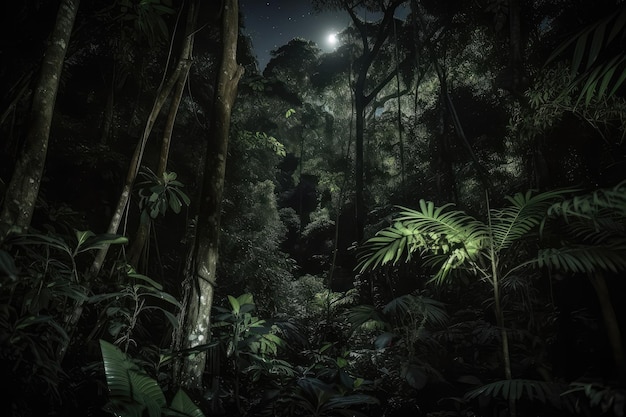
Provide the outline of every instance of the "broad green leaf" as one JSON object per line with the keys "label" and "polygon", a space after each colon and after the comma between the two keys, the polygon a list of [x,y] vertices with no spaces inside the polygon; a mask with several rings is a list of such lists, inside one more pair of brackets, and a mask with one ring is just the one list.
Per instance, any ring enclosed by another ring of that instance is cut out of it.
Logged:
{"label": "broad green leaf", "polygon": [[227,296],[230,304],[231,304],[232,310],[234,314],[238,314],[240,309],[240,303],[238,299],[230,295]]}

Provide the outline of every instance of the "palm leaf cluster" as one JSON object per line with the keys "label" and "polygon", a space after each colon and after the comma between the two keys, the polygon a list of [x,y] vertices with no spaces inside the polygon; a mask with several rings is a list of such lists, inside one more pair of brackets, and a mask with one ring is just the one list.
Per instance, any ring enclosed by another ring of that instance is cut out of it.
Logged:
{"label": "palm leaf cluster", "polygon": [[361,253],[358,267],[363,271],[369,268],[374,268],[390,263],[395,264],[402,259],[411,260],[412,255],[417,252],[421,256],[434,263],[438,261],[443,262],[435,278],[443,280],[451,270],[459,267],[464,264],[466,260],[475,260],[486,239],[488,239],[488,232],[482,223],[460,210],[450,210],[451,204],[435,207],[434,203],[421,200],[419,204],[419,210],[402,207],[393,225],[382,230],[366,242]]}
{"label": "palm leaf cluster", "polygon": [[432,202],[420,201],[418,210],[401,207],[397,217],[392,225],[380,231],[365,243],[360,254],[358,267],[363,271],[390,263],[394,264],[403,259],[409,261],[414,253],[418,253],[428,265],[437,267],[432,281],[443,282],[452,270],[463,268],[489,278],[491,272],[485,267],[490,263],[496,263],[496,257],[536,229],[541,223],[549,206],[569,190],[557,190],[536,194],[531,191],[524,194],[520,193],[506,199],[510,204],[505,208],[489,210],[487,222],[480,221],[460,210],[451,209],[452,203],[437,207]]}

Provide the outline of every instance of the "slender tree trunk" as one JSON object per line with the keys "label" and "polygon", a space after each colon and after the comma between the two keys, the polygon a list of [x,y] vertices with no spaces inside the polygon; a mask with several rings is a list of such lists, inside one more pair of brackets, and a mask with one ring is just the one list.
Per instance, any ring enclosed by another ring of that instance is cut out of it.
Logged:
{"label": "slender tree trunk", "polygon": [[60,77],[80,1],[76,0],[63,0],[60,4],[54,28],[44,55],[39,80],[34,93],[29,123],[30,127],[25,140],[24,150],[16,164],[12,178],[8,185],[0,217],[0,241],[5,238],[11,227],[24,230],[30,226],[44,169],[53,114]]}
{"label": "slender tree trunk", "polygon": [[[158,178],[162,178],[163,174],[166,170],[169,157],[169,152],[174,125],[188,76],[190,66],[187,64],[178,77],[170,104],[169,111],[166,121],[161,144],[161,150],[156,175]],[[144,220],[142,216],[131,247],[128,254],[128,263],[135,268],[138,268],[142,253],[144,252],[150,233],[151,219]],[[186,33],[182,49],[179,58],[179,62],[192,62],[193,43],[197,14],[197,7],[195,2],[191,2],[188,11],[186,25]]]}
{"label": "slender tree trunk", "polygon": [[521,89],[522,85],[523,70],[522,66],[521,25],[519,0],[509,0],[509,18],[510,40],[510,67],[512,79],[511,83],[513,92],[519,93]]}
{"label": "slender tree trunk", "polygon": [[[394,53],[396,64],[396,72],[395,76],[396,82],[397,104],[398,105],[397,114],[397,122],[399,146],[400,166],[401,178],[402,196],[406,198],[405,176],[404,143],[403,138],[402,115],[401,101],[400,80],[400,66],[399,51],[397,30],[395,20],[394,21]],[[417,98],[417,91],[416,96]]]}
{"label": "slender tree trunk", "polygon": [[359,75],[356,83],[355,92],[355,111],[356,115],[355,132],[355,196],[356,200],[355,204],[356,234],[356,241],[360,243],[364,236],[364,229],[366,220],[364,190],[364,143],[365,121],[365,109],[366,105],[363,93],[365,78]]}
{"label": "slender tree trunk", "polygon": [[[186,315],[184,347],[192,349],[207,343],[210,337],[210,318],[216,280],[216,275],[220,229],[220,219],[232,106],[236,98],[238,83],[244,72],[243,67],[237,64],[236,57],[239,25],[238,14],[238,0],[224,0],[223,4],[221,29],[223,50],[219,71],[209,134],[200,208],[201,215],[197,227],[195,257],[195,281],[192,286]],[[198,393],[202,392],[202,377],[206,362],[206,352],[200,352],[194,355],[186,357],[182,370],[183,385],[191,392]]]}
{"label": "slender tree trunk", "polygon": [[[512,371],[511,366],[508,333],[504,324],[504,313],[501,305],[500,284],[500,280],[498,268],[498,260],[494,246],[493,235],[490,236],[490,241],[491,282],[493,287],[496,321],[501,334],[501,344],[504,368],[505,380],[512,380]],[[516,401],[512,395],[509,399],[509,417],[516,417],[517,414]],[[493,227],[490,215],[488,216],[490,234],[493,230]],[[489,213],[489,195],[487,190],[486,193],[487,210]]]}

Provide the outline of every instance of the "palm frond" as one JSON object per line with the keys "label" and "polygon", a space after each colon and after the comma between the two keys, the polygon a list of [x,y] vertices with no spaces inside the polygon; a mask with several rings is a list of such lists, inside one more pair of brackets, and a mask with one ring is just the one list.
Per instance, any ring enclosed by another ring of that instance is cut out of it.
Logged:
{"label": "palm frond", "polygon": [[465,395],[466,401],[480,397],[497,398],[502,398],[505,400],[517,400],[524,398],[533,401],[537,400],[543,403],[549,403],[561,409],[563,405],[561,395],[564,389],[562,385],[542,381],[521,379],[512,379],[510,380],[503,380],[490,383],[469,391]]}
{"label": "palm frond", "polygon": [[448,242],[467,242],[479,240],[486,236],[484,225],[463,211],[457,210],[447,210],[454,205],[450,203],[437,207],[431,201],[419,200],[420,210],[415,210],[405,207],[399,206],[400,210],[398,220],[408,227],[412,227],[419,230],[424,235],[428,236],[431,240],[435,240],[444,235]]}
{"label": "palm frond", "polygon": [[626,225],[622,219],[602,218],[589,220],[585,219],[563,225],[559,230],[562,230],[565,236],[569,239],[576,242],[592,245],[600,245],[610,243],[618,243],[620,238],[626,237]]}
{"label": "palm frond", "polygon": [[564,195],[573,191],[571,188],[552,191],[535,194],[530,190],[525,193],[519,193],[511,197],[506,197],[510,204],[510,206],[503,209],[494,209],[490,210],[492,232],[494,249],[498,252],[509,247],[514,243],[538,226],[544,218],[548,209],[556,200]]}
{"label": "palm frond", "polygon": [[541,267],[547,267],[565,272],[584,273],[590,273],[598,270],[602,270],[616,272],[626,270],[626,241],[622,241],[621,244],[597,245],[571,245],[561,248],[550,248],[541,250],[537,257],[537,264]]}
{"label": "palm frond", "polygon": [[574,220],[587,219],[592,220],[600,218],[613,217],[617,217],[622,219],[626,218],[626,180],[609,189],[600,189],[588,194],[571,198],[551,205],[548,209],[548,215],[551,217],[561,217],[567,222]]}
{"label": "palm frond", "polygon": [[439,326],[445,326],[448,316],[445,310],[445,304],[441,302],[425,296],[410,294],[406,294],[393,299],[384,306],[382,311],[385,315],[392,316],[397,320],[402,321],[404,316],[411,315],[420,317],[431,324]]}
{"label": "palm frond", "polygon": [[[548,59],[546,63],[553,61],[572,45],[576,44],[571,61],[571,74],[579,74],[571,83],[566,92],[571,91],[579,85],[583,85],[580,92],[579,101],[584,98],[586,104],[590,103],[593,98],[612,97],[626,80],[626,53],[619,46],[626,35],[626,8],[622,4],[613,12],[589,25],[558,47]],[[582,59],[586,56],[586,60]]]}
{"label": "palm frond", "polygon": [[448,313],[446,312],[445,305],[443,302],[421,295],[415,297],[417,303],[420,307],[421,312],[425,318],[427,323],[438,327],[442,327],[446,326],[449,319]]}
{"label": "palm frond", "polygon": [[409,229],[399,222],[397,222],[392,225],[380,231],[372,238],[366,241],[359,254],[359,262],[356,268],[363,272],[369,268],[375,268],[389,263],[396,264],[404,255],[408,261],[412,253],[422,247],[426,247],[425,242],[420,232],[416,229]]}
{"label": "palm frond", "polygon": [[351,333],[359,329],[371,330],[376,329],[382,329],[386,327],[386,323],[384,318],[374,306],[366,305],[359,305],[351,308],[347,315],[347,319],[351,326]]}
{"label": "palm frond", "polygon": [[451,270],[460,266],[468,259],[475,259],[483,245],[483,241],[489,236],[484,224],[476,220],[462,211],[456,210],[448,210],[453,204],[446,204],[437,208],[434,203],[420,200],[420,211],[400,206],[400,211],[393,225],[380,231],[365,243],[359,255],[359,263],[357,267],[361,271],[390,263],[395,264],[405,256],[408,262],[414,252],[446,255],[437,274],[437,280],[443,280]]}

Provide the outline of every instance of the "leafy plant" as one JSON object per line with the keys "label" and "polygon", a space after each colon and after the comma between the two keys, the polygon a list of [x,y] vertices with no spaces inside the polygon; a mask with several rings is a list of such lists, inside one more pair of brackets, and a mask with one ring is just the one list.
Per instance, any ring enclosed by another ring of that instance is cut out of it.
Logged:
{"label": "leafy plant", "polygon": [[0,365],[6,376],[15,382],[10,388],[17,395],[8,395],[15,403],[22,399],[45,393],[50,400],[50,404],[33,404],[25,402],[16,407],[25,411],[33,407],[52,407],[55,401],[59,401],[68,392],[62,392],[64,373],[58,357],[58,348],[69,345],[73,330],[65,324],[74,307],[74,302],[82,302],[88,298],[87,289],[80,268],[90,253],[105,244],[119,244],[127,242],[125,238],[115,235],[96,235],[89,231],[75,231],[71,237],[52,233],[27,233],[14,235],[5,240],[7,251],[0,250],[0,329]]}
{"label": "leafy plant", "polygon": [[406,294],[392,300],[379,310],[372,306],[362,305],[353,307],[348,314],[348,320],[352,326],[352,330],[357,333],[365,332],[376,335],[374,342],[376,361],[385,363],[385,372],[381,372],[384,378],[392,374],[414,389],[422,389],[428,381],[428,373],[436,373],[433,368],[419,358],[418,345],[428,346],[430,337],[426,326],[443,326],[447,321],[448,317],[441,302],[420,295]]}
{"label": "leafy plant", "polygon": [[[512,380],[508,337],[501,300],[501,281],[510,275],[530,266],[532,262],[527,259],[518,259],[524,239],[537,232],[549,207],[568,190],[559,190],[535,194],[530,191],[507,198],[510,206],[499,209],[489,209],[485,223],[459,210],[451,210],[451,203],[437,208],[432,202],[420,201],[420,210],[403,208],[392,225],[380,231],[366,242],[361,250],[358,267],[362,270],[390,263],[396,263],[403,258],[409,260],[416,251],[423,258],[426,264],[435,268],[435,273],[431,281],[441,284],[452,276],[453,272],[463,271],[467,274],[476,275],[490,284],[493,292],[495,316],[501,336],[501,344],[505,378]],[[510,407],[513,413],[515,404],[511,400]]]}
{"label": "leafy plant", "polygon": [[100,339],[100,345],[109,395],[109,402],[105,405],[104,410],[117,416],[126,417],[142,417],[146,411],[149,417],[174,416],[203,417],[204,415],[182,389],[178,391],[168,406],[165,395],[155,379],[151,377],[116,346]]}
{"label": "leafy plant", "polygon": [[130,0],[118,0],[121,13],[121,20],[133,23],[134,30],[144,36],[152,46],[169,38],[169,31],[163,16],[175,14],[175,10],[173,9],[171,0],[143,0],[139,2]]}
{"label": "leafy plant", "polygon": [[626,413],[626,391],[622,388],[615,387],[595,382],[574,382],[570,384],[570,389],[561,395],[568,396],[582,394],[588,401],[589,410],[584,410],[590,413],[595,410],[599,409],[604,414],[612,412],[616,417],[623,417]]}
{"label": "leafy plant", "polygon": [[160,179],[157,175],[147,167],[143,167],[139,175],[145,179],[141,182],[137,183],[138,192],[140,198],[139,205],[142,210],[142,221],[147,222],[148,219],[155,219],[159,214],[164,216],[169,206],[173,212],[177,214],[181,211],[183,204],[187,206],[190,204],[190,199],[181,189],[185,186],[178,180],[176,172],[164,172]]}
{"label": "leafy plant", "polygon": [[360,406],[371,404],[377,404],[380,402],[376,398],[365,394],[353,394],[345,395],[334,386],[314,377],[304,377],[297,380],[297,385],[293,393],[288,396],[287,403],[283,405],[286,412],[290,415],[304,415],[312,417],[335,416],[343,416],[366,417],[367,415],[354,408]]}
{"label": "leafy plant", "polygon": [[598,297],[615,364],[618,369],[624,370],[626,366],[619,323],[611,301],[610,292],[604,274],[623,272],[626,268],[626,182],[622,182],[611,188],[597,190],[593,192],[573,197],[550,206],[548,210],[544,235],[548,238],[550,229],[555,229],[560,240],[539,251],[536,261],[539,266],[567,273],[582,273],[588,277]]}
{"label": "leafy plant", "polygon": [[500,398],[509,401],[517,401],[523,398],[532,401],[536,401],[549,404],[557,409],[564,409],[570,412],[574,412],[574,405],[570,398],[564,395],[565,385],[557,383],[541,381],[521,379],[512,379],[493,382],[468,391],[464,397],[468,401],[476,398],[483,397],[487,399],[494,398]]}
{"label": "leafy plant", "polygon": [[[124,344],[126,352],[131,344],[136,344],[132,336],[133,331],[139,322],[141,315],[153,311],[162,312],[172,327],[178,326],[178,321],[174,314],[166,307],[169,306],[179,310],[182,306],[171,294],[164,291],[162,285],[144,275],[136,273],[130,266],[126,266],[127,270],[123,275],[126,280],[118,291],[94,295],[88,299],[91,304],[97,304],[105,301],[108,303],[101,309],[105,319],[98,322],[102,324],[108,323],[108,333],[115,338],[115,344]],[[151,303],[149,300],[157,301]]]}
{"label": "leafy plant", "polygon": [[232,365],[233,377],[234,395],[237,408],[241,410],[240,399],[240,378],[242,374],[251,373],[254,380],[259,380],[261,371],[266,371],[270,374],[279,375],[293,375],[294,373],[288,362],[273,360],[272,356],[276,355],[283,342],[277,334],[278,328],[251,314],[256,308],[252,295],[247,293],[236,297],[229,295],[228,300],[230,308],[215,306],[217,312],[213,326],[217,338],[225,348],[226,357]]}
{"label": "leafy plant", "polygon": [[593,273],[599,270],[610,272],[617,272],[626,270],[626,182],[622,182],[609,189],[600,189],[590,193],[573,197],[550,206],[547,212],[546,229],[560,220],[564,223],[558,228],[561,238],[560,245],[556,247],[552,246],[539,251],[537,262],[540,267],[548,267],[565,272],[584,273]]}

